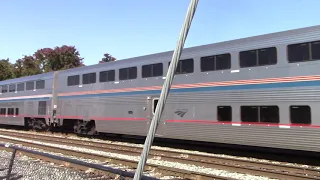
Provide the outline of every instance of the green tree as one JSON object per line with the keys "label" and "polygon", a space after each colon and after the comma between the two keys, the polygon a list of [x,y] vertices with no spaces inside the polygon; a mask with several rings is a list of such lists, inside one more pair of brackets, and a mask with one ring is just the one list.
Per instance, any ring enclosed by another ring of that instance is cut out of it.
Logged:
{"label": "green tree", "polygon": [[9,59],[4,59],[0,60],[0,81],[1,81],[14,78],[13,66],[9,61]]}
{"label": "green tree", "polygon": [[22,59],[18,59],[14,65],[13,63],[13,71],[15,75],[16,78],[22,77],[23,75],[23,61]]}
{"label": "green tree", "polygon": [[[25,76],[29,76],[39,74],[43,73],[42,72],[40,68],[39,63],[33,56],[24,56],[23,58],[18,60],[15,65],[15,67],[17,67],[21,68],[21,74],[17,74],[18,77],[18,75]],[[20,63],[18,67],[17,63],[17,62]],[[22,63],[22,67],[21,65]]]}

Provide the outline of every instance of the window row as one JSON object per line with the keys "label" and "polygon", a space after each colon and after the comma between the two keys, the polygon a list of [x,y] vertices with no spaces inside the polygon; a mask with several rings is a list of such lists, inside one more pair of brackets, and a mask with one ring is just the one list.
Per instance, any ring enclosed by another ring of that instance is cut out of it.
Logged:
{"label": "window row", "polygon": [[1,92],[3,93],[12,92],[29,90],[40,89],[44,89],[45,87],[45,81],[43,80],[39,80],[37,81],[31,81],[24,83],[15,84],[3,85],[1,87]]}
{"label": "window row", "polygon": [[[269,48],[256,49],[245,51],[241,51],[239,54],[239,64],[241,68],[250,67],[272,65],[277,63],[277,51],[276,47],[267,47]],[[315,60],[320,60],[320,40],[315,42],[310,42],[295,44],[288,45],[288,61],[291,63],[308,61]],[[225,53],[227,54],[223,54],[201,57],[200,62],[200,68],[201,72],[213,71],[231,69],[231,57],[230,53]],[[163,63],[154,63],[156,64],[143,65],[141,74],[142,78],[154,77],[163,76]],[[185,59],[179,61],[175,74],[185,74],[194,72],[194,59]],[[128,80],[137,78],[137,67],[130,67],[119,69],[119,80]],[[115,70],[109,70],[100,72],[99,77],[99,82],[106,82],[115,81]],[[82,84],[89,84],[96,83],[97,80],[95,71],[94,73],[83,74],[82,77],[83,81]],[[73,76],[69,76],[67,82],[68,86],[74,86],[80,84],[80,75],[75,75]]]}
{"label": "window row", "polygon": [[[279,123],[280,121],[279,114],[280,114],[278,106],[241,106],[240,109],[241,116],[240,118],[242,122],[258,122],[275,123]],[[292,124],[311,124],[311,110],[309,106],[290,106],[289,111],[290,109],[290,120]],[[217,109],[217,113],[218,121],[222,121],[231,122],[232,120],[232,108],[229,106],[218,106]]]}
{"label": "window row", "polygon": [[0,115],[19,115],[19,108],[0,108]]}
{"label": "window row", "polygon": [[[0,108],[0,115],[19,115],[19,108]],[[38,104],[38,115],[46,115],[47,113],[47,102],[45,101],[39,101]]]}

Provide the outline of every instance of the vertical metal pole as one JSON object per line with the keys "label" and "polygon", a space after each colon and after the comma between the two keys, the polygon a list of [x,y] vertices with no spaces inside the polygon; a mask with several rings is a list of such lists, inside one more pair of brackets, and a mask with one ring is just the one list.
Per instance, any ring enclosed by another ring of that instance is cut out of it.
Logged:
{"label": "vertical metal pole", "polygon": [[181,30],[179,40],[177,43],[177,45],[172,58],[166,77],[166,79],[163,86],[158,104],[150,126],[148,134],[146,138],[143,150],[135,173],[134,180],[140,180],[143,173],[145,162],[146,164],[148,154],[156,132],[158,124],[160,120],[164,107],[174,76],[180,57],[182,49],[190,27],[198,2],[198,0],[191,0],[183,26]]}
{"label": "vertical metal pole", "polygon": [[16,149],[13,149],[12,155],[10,160],[9,167],[7,173],[7,175],[6,180],[9,180],[11,175],[12,168],[14,161],[16,153]]}

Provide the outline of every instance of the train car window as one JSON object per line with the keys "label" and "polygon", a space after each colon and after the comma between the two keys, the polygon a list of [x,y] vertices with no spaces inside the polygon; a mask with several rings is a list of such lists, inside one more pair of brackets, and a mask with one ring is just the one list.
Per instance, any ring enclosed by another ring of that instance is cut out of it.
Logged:
{"label": "train car window", "polygon": [[272,65],[277,63],[277,52],[276,47],[269,47],[271,48],[266,48],[253,50],[245,51],[240,52],[240,66],[241,68],[259,66]]}
{"label": "train car window", "polygon": [[188,59],[184,60],[181,60],[181,69],[179,74],[193,73],[194,69],[194,63],[193,59]]}
{"label": "train car window", "polygon": [[288,60],[290,63],[301,62],[310,60],[309,48],[309,44],[307,43],[299,43],[301,44],[296,44],[288,45]]}
{"label": "train car window", "polygon": [[40,80],[36,81],[36,89],[44,89],[45,87],[45,80]]}
{"label": "train car window", "polygon": [[73,76],[68,76],[67,81],[67,85],[70,86],[75,86],[80,84],[80,76],[79,75],[75,75]]}
{"label": "train car window", "polygon": [[311,111],[310,106],[298,106],[294,105],[296,106],[290,106],[290,115],[291,123],[294,124],[311,124]]}
{"label": "train car window", "polygon": [[258,115],[259,107],[257,106],[241,106],[241,121],[244,122],[258,122],[258,117],[259,119]]}
{"label": "train car window", "polygon": [[211,71],[220,70],[230,69],[231,67],[231,56],[228,52],[228,54],[215,55],[211,56],[201,57],[200,63],[201,68],[201,72]]}
{"label": "train car window", "polygon": [[232,120],[232,110],[231,106],[219,106],[218,105],[217,110],[218,121],[224,121],[231,122]]}
{"label": "train car window", "polygon": [[18,84],[17,85],[17,91],[24,91],[24,83],[20,83]]}
{"label": "train car window", "polygon": [[19,108],[16,108],[15,111],[15,115],[19,115]]}
{"label": "train car window", "polygon": [[143,65],[142,68],[142,78],[152,77],[152,65]]}
{"label": "train car window", "polygon": [[129,77],[127,78],[132,79],[136,79],[137,77],[137,67],[133,67],[129,68],[129,74],[128,72]]}
{"label": "train car window", "polygon": [[[194,60],[192,59],[185,59],[183,60],[179,60],[179,62],[177,66],[176,73],[174,74],[182,74],[193,73],[194,69]],[[170,63],[169,61],[169,65],[170,67]]]}
{"label": "train car window", "polygon": [[261,106],[260,109],[260,122],[277,123],[279,123],[279,110],[278,106]]}
{"label": "train car window", "polygon": [[46,115],[46,101],[39,101],[38,106],[38,115]]}
{"label": "train car window", "polygon": [[9,87],[9,92],[15,92],[16,86],[15,84],[10,84]]}
{"label": "train car window", "polygon": [[91,84],[96,83],[96,73],[90,73],[86,74],[83,74],[82,84]]}
{"label": "train car window", "polygon": [[115,70],[110,70],[108,71],[104,71],[100,72],[99,77],[99,81],[102,82],[106,82],[115,81]]}
{"label": "train car window", "polygon": [[228,52],[228,54],[216,55],[216,70],[221,70],[230,69],[231,67],[231,56]]}
{"label": "train car window", "polygon": [[313,42],[312,45],[312,59],[315,60],[320,60],[320,41],[316,41],[318,42]]}
{"label": "train car window", "polygon": [[257,66],[257,52],[256,50],[252,50],[250,51],[246,51],[240,52],[240,66],[241,68],[246,67],[252,67]]}
{"label": "train car window", "polygon": [[142,68],[142,78],[153,77],[162,76],[163,74],[163,64],[161,63],[155,63],[157,64],[143,65]]}
{"label": "train car window", "polygon": [[276,64],[277,62],[277,52],[275,47],[271,47],[271,48],[260,49],[256,51],[258,51],[258,65],[261,66]]}
{"label": "train car window", "polygon": [[202,72],[210,71],[214,71],[216,69],[215,66],[215,56],[209,56],[205,57],[201,57],[200,61],[201,71]]}
{"label": "train car window", "polygon": [[6,108],[0,108],[0,115],[6,115]]}
{"label": "train car window", "polygon": [[14,115],[14,108],[8,108],[8,115]]}
{"label": "train car window", "polygon": [[28,81],[30,82],[26,82],[26,90],[34,90],[34,81]]}
{"label": "train car window", "polygon": [[155,113],[157,105],[158,105],[159,99],[157,98],[158,99],[153,99],[152,108],[153,115]]}
{"label": "train car window", "polygon": [[136,79],[137,77],[137,67],[128,67],[130,68],[125,68],[119,69],[119,80],[123,80]]}
{"label": "train car window", "polygon": [[7,93],[8,91],[8,85],[4,85],[2,86],[1,87],[1,92],[3,93]]}

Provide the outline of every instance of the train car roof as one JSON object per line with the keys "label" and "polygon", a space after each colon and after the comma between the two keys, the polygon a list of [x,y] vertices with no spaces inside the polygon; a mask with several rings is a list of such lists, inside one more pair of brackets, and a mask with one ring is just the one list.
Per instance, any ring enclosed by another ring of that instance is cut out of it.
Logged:
{"label": "train car roof", "polygon": [[[181,59],[185,58],[191,54],[196,55],[200,52],[208,52],[213,50],[211,49],[223,49],[224,52],[226,48],[231,50],[236,49],[240,47],[250,46],[252,44],[265,44],[263,42],[283,43],[285,41],[290,41],[294,36],[302,34],[303,35],[315,32],[320,33],[320,25],[315,25],[317,26],[313,26],[296,29],[266,34],[255,36],[220,42],[197,46],[186,48],[184,48],[181,55]],[[139,65],[148,64],[159,61],[160,58],[162,60],[167,58],[170,62],[173,54],[173,50],[169,51],[141,56],[118,60],[113,62],[103,63],[87,66],[70,69],[68,69],[61,72],[69,74],[74,74],[79,73],[79,71],[83,72],[87,72],[92,71],[92,69],[115,69],[126,67],[130,67],[131,63],[134,66]]]}

